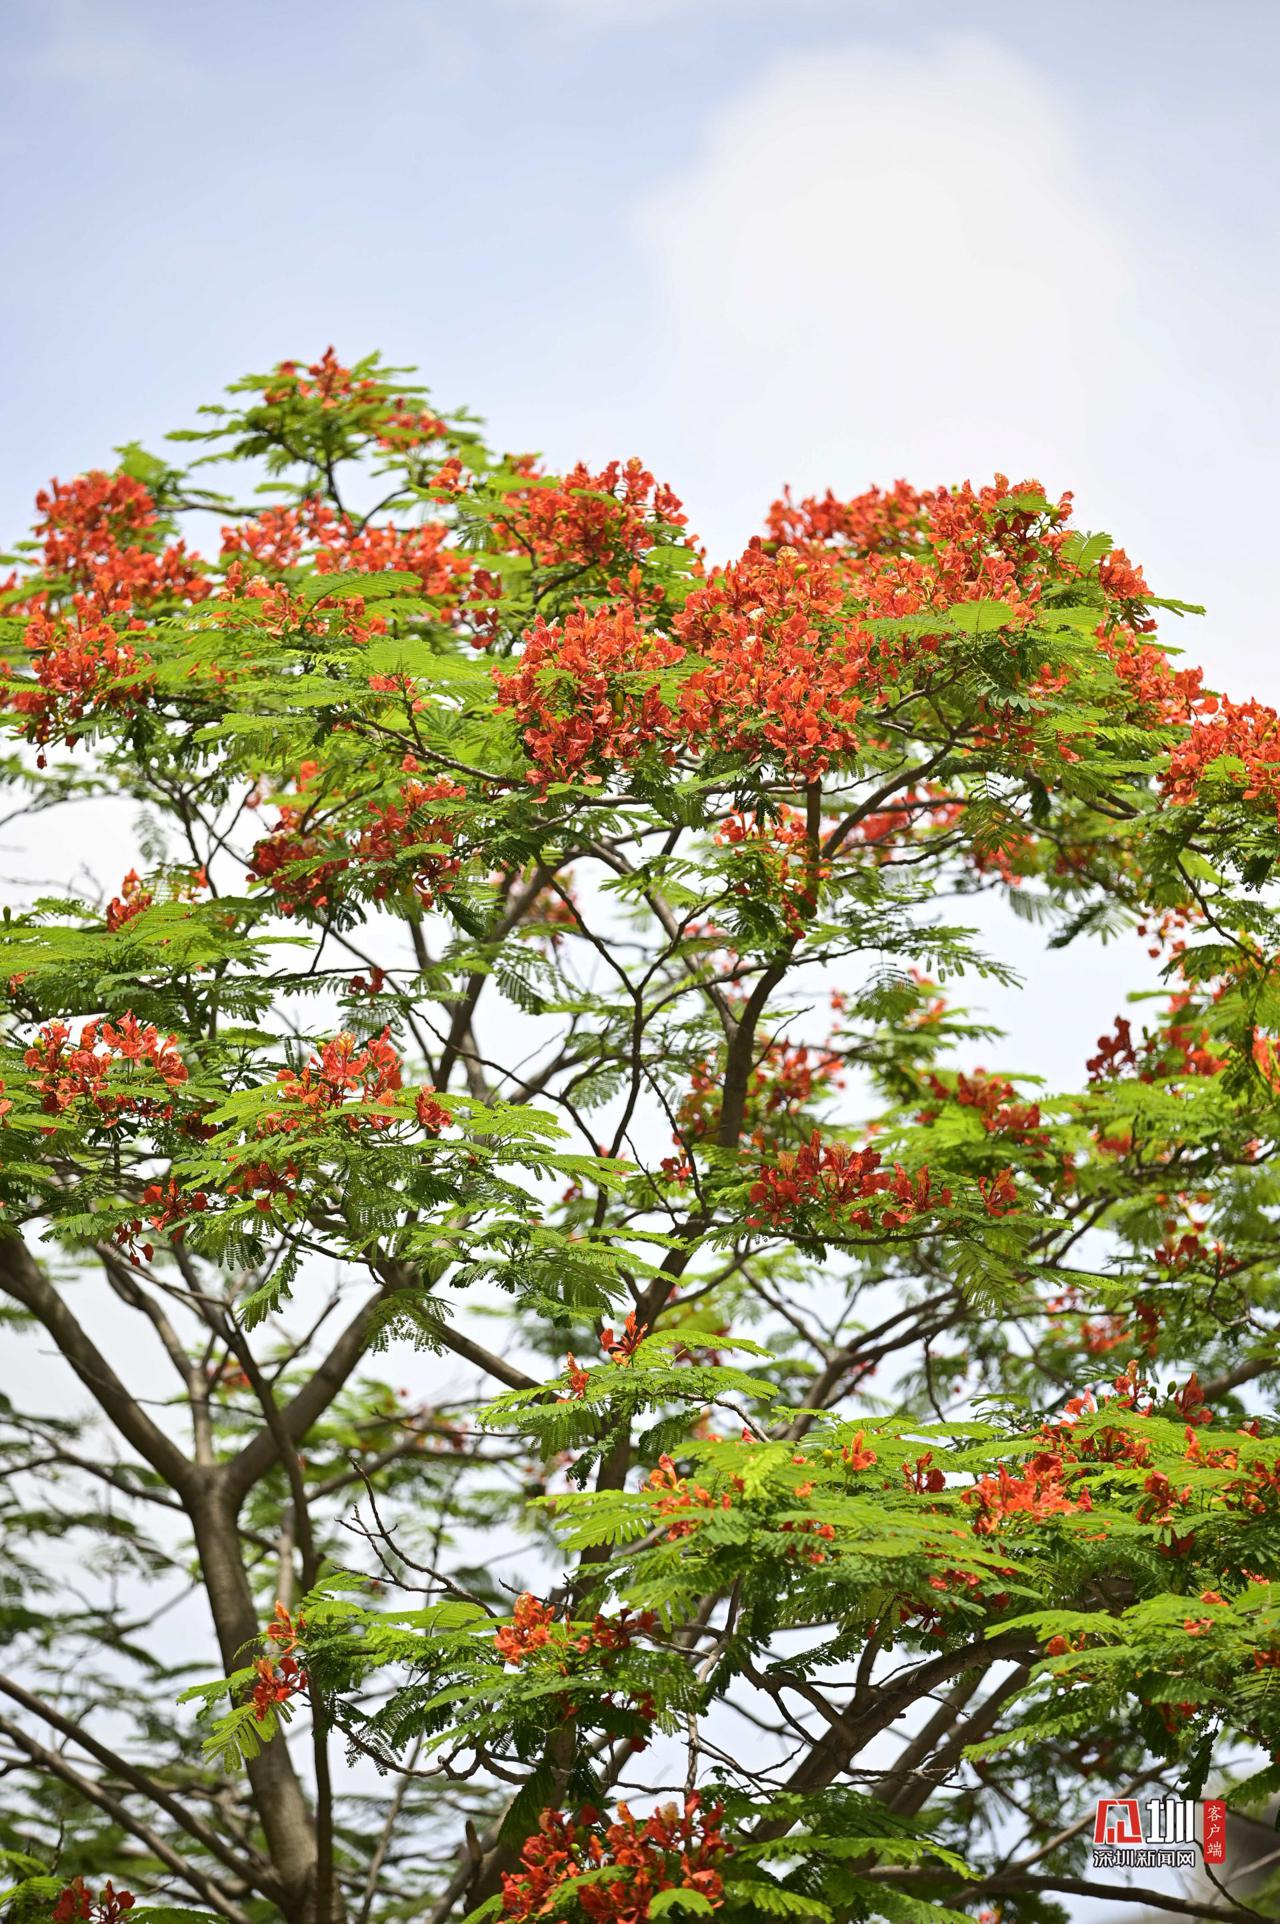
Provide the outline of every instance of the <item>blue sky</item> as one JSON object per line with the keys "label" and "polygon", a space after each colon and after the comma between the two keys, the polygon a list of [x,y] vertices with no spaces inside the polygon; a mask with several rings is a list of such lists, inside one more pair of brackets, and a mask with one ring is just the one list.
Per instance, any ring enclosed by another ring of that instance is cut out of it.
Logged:
{"label": "blue sky", "polygon": [[[1178,634],[1221,688],[1280,699],[1270,532],[1276,447],[1277,151],[1273,105],[1280,11],[1265,0],[1123,0],[1061,8],[868,0],[363,0],[227,0],[215,9],[158,0],[4,0],[0,22],[6,100],[0,143],[10,293],[0,310],[0,529],[21,533],[37,485],[103,461],[128,437],[155,444],[240,372],[335,345],[348,357],[374,346],[421,367],[440,405],[471,404],[506,448],[540,448],[556,461],[639,453],[682,493],[714,556],[742,546],[783,483],[850,491],[903,474],[924,484],[1006,472],[1075,491],[1080,520],[1115,533],[1161,591],[1208,604],[1210,617]],[[1029,986],[1010,1012],[1011,1062],[1071,1083],[1140,960],[1087,950],[1051,957],[1014,929]],[[92,833],[71,852],[31,836],[28,859],[42,873],[94,854]],[[104,857],[114,886],[120,852],[114,827]]]}

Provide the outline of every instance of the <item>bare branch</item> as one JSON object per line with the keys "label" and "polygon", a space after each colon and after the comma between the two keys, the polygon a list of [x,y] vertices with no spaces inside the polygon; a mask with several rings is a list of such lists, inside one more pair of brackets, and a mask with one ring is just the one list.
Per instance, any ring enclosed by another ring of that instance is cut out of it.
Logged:
{"label": "bare branch", "polygon": [[141,1842],[178,1877],[232,1924],[252,1924],[248,1915],[222,1885],[185,1859],[151,1828],[132,1814],[126,1805],[101,1785],[90,1781],[58,1754],[31,1737],[21,1726],[0,1715],[0,1731],[41,1770],[63,1782],[111,1816],[115,1822]]}
{"label": "bare branch", "polygon": [[0,1290],[30,1311],[45,1328],[72,1369],[122,1436],[166,1483],[186,1500],[193,1488],[196,1467],[156,1425],[122,1383],[53,1286],[49,1282],[19,1236],[10,1232],[0,1235]]}

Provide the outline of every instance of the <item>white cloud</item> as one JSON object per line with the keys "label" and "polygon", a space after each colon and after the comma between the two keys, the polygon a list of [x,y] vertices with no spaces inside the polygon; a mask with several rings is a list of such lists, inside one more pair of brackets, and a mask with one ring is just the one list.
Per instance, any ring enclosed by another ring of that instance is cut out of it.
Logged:
{"label": "white cloud", "polygon": [[1241,593],[1239,559],[1225,555],[1227,477],[1238,487],[1253,459],[1261,486],[1266,446],[1257,420],[1264,328],[1242,337],[1235,316],[1258,290],[1234,290],[1179,226],[1151,234],[1152,211],[1135,209],[1132,180],[1107,181],[1052,85],[1022,61],[986,40],[951,39],[924,53],[852,48],[809,53],[785,62],[712,116],[694,163],[647,198],[635,217],[657,294],[651,415],[683,423],[661,452],[716,552],[743,539],[783,483],[849,492],[903,474],[920,483],[1034,474],[1052,489],[1074,488],[1085,524],[1107,527],[1147,564],[1162,591],[1210,602],[1222,625],[1188,639],[1224,678],[1259,680],[1254,606]]}

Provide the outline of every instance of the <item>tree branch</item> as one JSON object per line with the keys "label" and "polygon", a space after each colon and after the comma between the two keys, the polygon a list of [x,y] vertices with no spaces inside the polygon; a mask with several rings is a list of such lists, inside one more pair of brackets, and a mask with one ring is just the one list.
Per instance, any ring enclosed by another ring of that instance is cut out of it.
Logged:
{"label": "tree branch", "polygon": [[195,1466],[156,1425],[127,1390],[33,1258],[18,1234],[0,1233],[0,1290],[30,1311],[44,1327],[67,1362],[120,1434],[168,1485],[186,1499],[194,1486]]}
{"label": "tree branch", "polygon": [[232,1924],[252,1924],[248,1915],[216,1880],[192,1865],[146,1824],[134,1816],[123,1802],[100,1785],[83,1776],[61,1756],[32,1738],[21,1726],[0,1715],[0,1731],[41,1770],[56,1777],[111,1816],[115,1822],[142,1842],[159,1860]]}
{"label": "tree branch", "polygon": [[6,1676],[0,1674],[0,1692],[64,1736],[165,1813],[238,1878],[274,1902],[280,1900],[281,1888],[259,1860],[243,1857],[230,1849],[219,1834],[159,1783],[91,1735],[82,1726],[58,1712]]}

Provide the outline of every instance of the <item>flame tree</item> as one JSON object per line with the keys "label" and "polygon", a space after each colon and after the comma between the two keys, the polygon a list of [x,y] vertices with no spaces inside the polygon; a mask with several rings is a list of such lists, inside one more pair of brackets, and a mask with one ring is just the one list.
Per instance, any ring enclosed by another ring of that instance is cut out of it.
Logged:
{"label": "flame tree", "polygon": [[[137,860],[93,889],[10,904],[0,934],[0,1296],[6,1328],[1,1837],[16,1918],[208,1915],[240,1924],[460,1918],[1049,1919],[1086,1892],[1093,1803],[1103,1792],[1265,1798],[1280,1749],[1280,1438],[1265,1412],[1276,1381],[1277,936],[1268,882],[1280,844],[1280,725],[1270,708],[1215,697],[1155,639],[1162,602],[1123,552],[1032,481],[778,501],[740,559],[712,566],[670,491],[635,461],[560,475],[488,448],[473,418],[441,415],[405,372],[327,355],[240,381],[165,460],[129,447],[117,469],[49,485],[3,590],[9,823],[139,822]],[[1138,930],[1155,964],[1065,1095],[976,1066],[1000,1045],[956,1000],[958,982],[1012,977],[973,926],[977,896],[1000,898],[1056,946]],[[434,1354],[430,1403],[398,1395],[378,1352],[405,1337]],[[23,1381],[34,1350],[60,1357],[68,1389],[47,1409]],[[1225,1891],[1193,1915],[1245,1917]]]}

